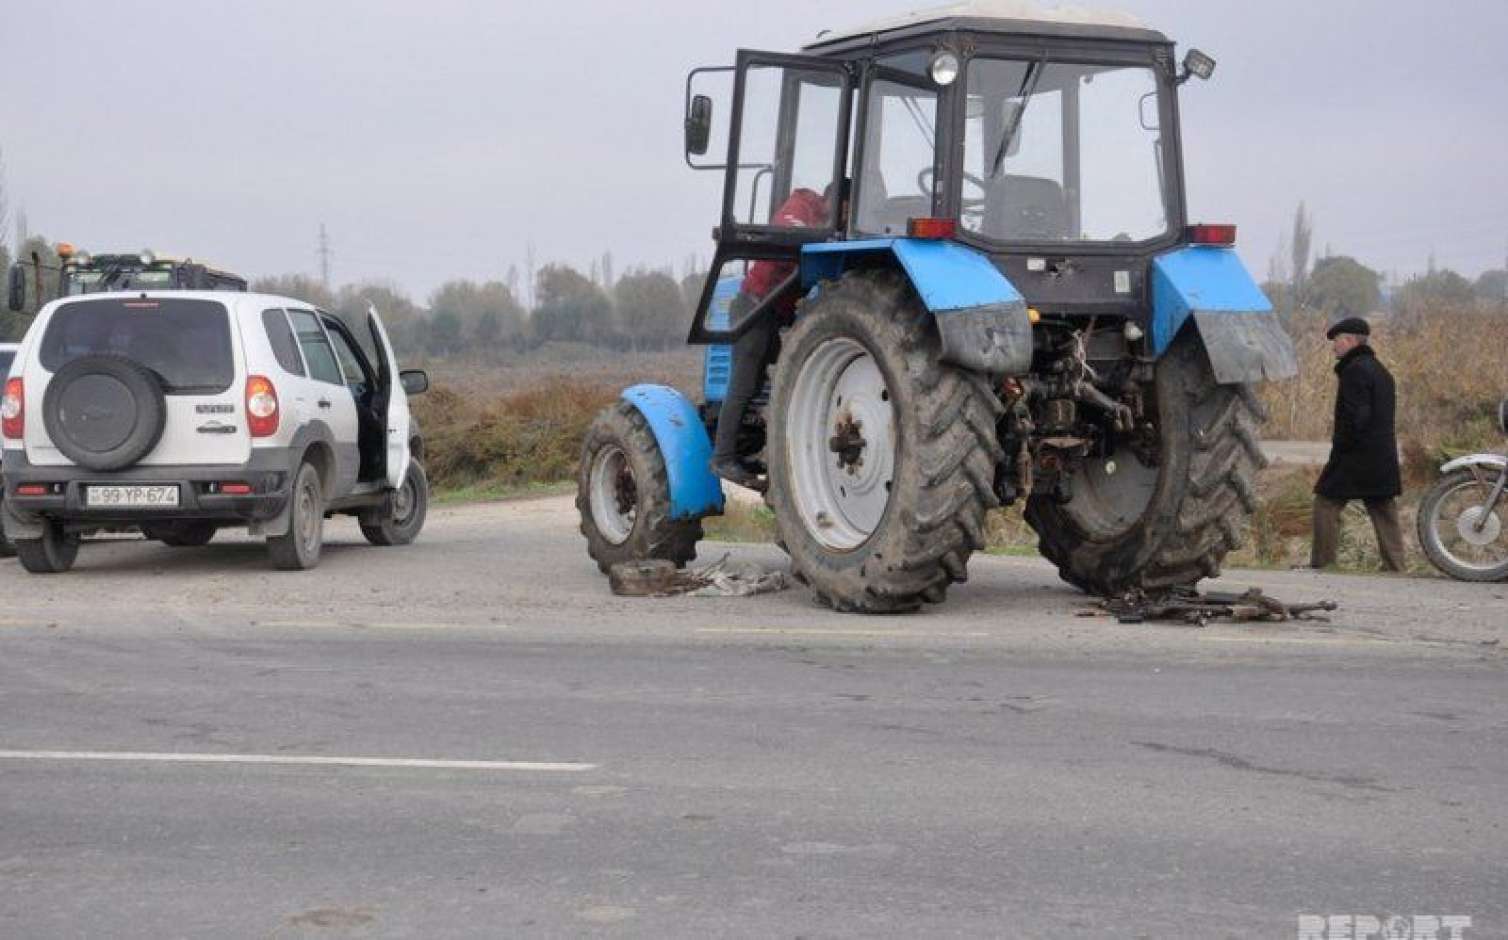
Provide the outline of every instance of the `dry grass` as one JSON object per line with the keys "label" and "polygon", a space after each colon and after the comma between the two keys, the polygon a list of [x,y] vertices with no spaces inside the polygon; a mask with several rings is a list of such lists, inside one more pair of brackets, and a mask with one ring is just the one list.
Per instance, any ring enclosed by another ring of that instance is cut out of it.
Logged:
{"label": "dry grass", "polygon": [[468,396],[492,398],[526,392],[562,379],[621,388],[645,382],[669,385],[690,393],[700,391],[703,349],[690,347],[667,352],[630,354],[615,352],[581,344],[549,343],[533,351],[490,358],[465,358],[438,360],[416,360],[415,365],[426,369],[435,383]]}
{"label": "dry grass", "polygon": [[556,377],[532,389],[488,400],[438,386],[414,405],[426,442],[426,464],[432,483],[441,490],[469,487],[499,489],[573,479],[584,433],[595,415],[617,397],[619,389],[609,385]]}

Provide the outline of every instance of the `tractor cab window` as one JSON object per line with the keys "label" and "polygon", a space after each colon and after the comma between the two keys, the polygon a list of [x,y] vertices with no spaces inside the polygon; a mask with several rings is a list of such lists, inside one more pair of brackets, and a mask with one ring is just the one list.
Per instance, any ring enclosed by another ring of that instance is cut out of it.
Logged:
{"label": "tractor cab window", "polygon": [[[835,178],[834,146],[839,133],[844,91],[842,75],[833,72],[755,65],[747,69],[732,215],[738,224],[777,227],[824,227],[830,223],[830,209],[823,200]],[[783,211],[793,199],[796,204],[822,206],[827,218],[813,218],[810,212]]]}
{"label": "tractor cab window", "polygon": [[971,61],[968,70],[961,222],[964,229],[996,242],[1142,242],[1165,234],[1170,226],[1158,116],[1159,80],[1151,67],[1098,65],[981,58]]}
{"label": "tractor cab window", "polygon": [[934,176],[936,129],[938,102],[936,92],[890,79],[876,78],[869,85],[865,114],[854,228],[861,233],[881,235],[906,235],[908,219],[932,216],[936,183]]}

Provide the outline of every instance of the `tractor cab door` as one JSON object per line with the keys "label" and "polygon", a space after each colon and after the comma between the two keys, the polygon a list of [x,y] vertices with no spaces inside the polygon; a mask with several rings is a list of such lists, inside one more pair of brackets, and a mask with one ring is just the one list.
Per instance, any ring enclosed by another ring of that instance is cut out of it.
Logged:
{"label": "tractor cab door", "polygon": [[842,226],[840,193],[846,166],[854,81],[851,66],[831,59],[740,50],[734,70],[725,164],[700,164],[690,160],[699,147],[705,153],[713,106],[710,97],[694,94],[699,76],[727,75],[727,70],[697,70],[688,83],[687,122],[688,161],[695,167],[725,171],[724,195],[715,256],[701,295],[689,338],[692,344],[729,343],[800,293],[798,265],[802,245],[832,239]]}

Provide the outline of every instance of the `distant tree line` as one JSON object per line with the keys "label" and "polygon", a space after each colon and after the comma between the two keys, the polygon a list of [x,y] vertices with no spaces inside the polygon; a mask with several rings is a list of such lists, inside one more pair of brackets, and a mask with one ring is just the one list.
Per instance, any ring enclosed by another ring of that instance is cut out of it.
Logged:
{"label": "distant tree line", "polygon": [[525,352],[550,342],[584,344],[616,351],[655,351],[681,346],[689,328],[691,309],[701,290],[702,275],[690,275],[680,281],[661,270],[631,269],[606,285],[565,264],[548,264],[536,272],[532,292],[534,308],[527,308],[517,289],[505,281],[450,280],[434,290],[422,307],[392,283],[349,284],[333,291],[311,276],[295,274],[255,279],[251,290],[300,298],[340,316],[353,325],[362,324],[369,305],[377,309],[396,346],[407,355],[425,354],[436,357],[483,357]]}
{"label": "distant tree line", "polygon": [[[407,355],[486,357],[528,351],[548,342],[579,343],[616,351],[656,351],[682,345],[702,286],[702,274],[689,274],[680,281],[661,270],[629,269],[606,286],[565,264],[550,264],[537,271],[531,293],[535,301],[532,311],[525,305],[519,288],[504,281],[449,280],[433,291],[422,306],[394,283],[375,281],[330,288],[319,279],[302,273],[257,278],[250,282],[250,290],[298,298],[344,318],[365,340],[365,316],[370,306],[378,310],[396,346]],[[29,259],[34,251],[42,264],[41,291],[36,290],[37,279],[28,271],[26,299],[22,313],[0,313],[0,340],[19,338],[40,306],[56,298],[58,258],[53,245],[40,235],[28,236],[15,255],[0,241],[0,271],[7,271],[13,259]]]}
{"label": "distant tree line", "polygon": [[1474,312],[1508,314],[1508,267],[1485,271],[1474,282],[1452,270],[1438,267],[1431,256],[1425,273],[1415,275],[1385,291],[1384,275],[1350,256],[1335,254],[1328,248],[1312,261],[1313,221],[1302,201],[1296,210],[1291,232],[1273,257],[1263,289],[1280,313],[1292,313],[1302,310],[1321,312],[1333,320],[1384,313],[1409,326],[1437,311]]}

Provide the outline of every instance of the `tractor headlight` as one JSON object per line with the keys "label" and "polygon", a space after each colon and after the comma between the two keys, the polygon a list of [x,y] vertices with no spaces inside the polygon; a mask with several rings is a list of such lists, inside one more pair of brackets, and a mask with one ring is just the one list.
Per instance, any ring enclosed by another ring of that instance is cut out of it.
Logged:
{"label": "tractor headlight", "polygon": [[1191,48],[1186,55],[1183,63],[1186,73],[1204,80],[1211,78],[1215,69],[1216,61],[1213,57],[1195,48]]}
{"label": "tractor headlight", "polygon": [[952,52],[944,51],[934,56],[929,67],[930,76],[938,86],[950,86],[957,78],[960,72],[960,61],[957,55]]}

